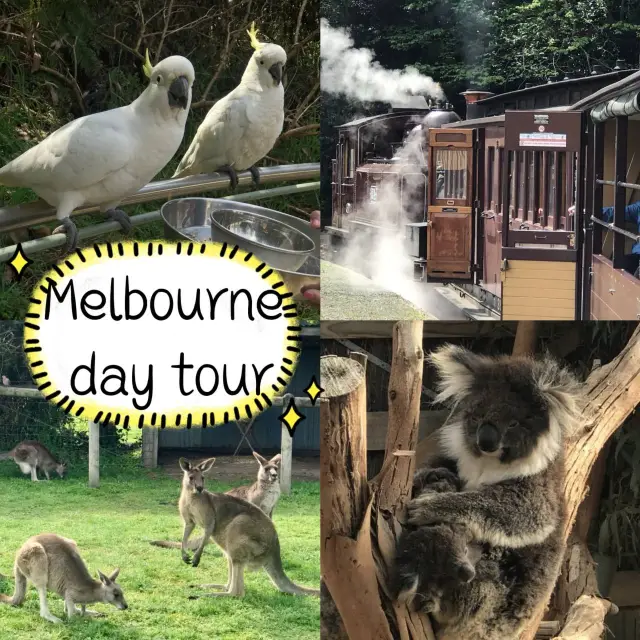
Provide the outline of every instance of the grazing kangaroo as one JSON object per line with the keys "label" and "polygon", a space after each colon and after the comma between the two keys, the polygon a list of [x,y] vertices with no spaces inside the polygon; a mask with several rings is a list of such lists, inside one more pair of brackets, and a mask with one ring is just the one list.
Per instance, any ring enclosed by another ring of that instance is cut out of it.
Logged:
{"label": "grazing kangaroo", "polygon": [[0,453],[0,460],[4,460],[13,459],[24,474],[31,474],[31,481],[38,481],[37,469],[43,471],[47,479],[50,480],[50,472],[57,472],[60,478],[64,477],[66,470],[66,465],[58,461],[45,446],[36,441],[26,440],[15,446],[11,451],[4,453]]}
{"label": "grazing kangaroo", "polygon": [[[281,453],[268,460],[261,456],[256,452],[252,452],[259,465],[257,480],[251,485],[245,485],[231,489],[225,493],[245,500],[257,506],[271,518],[273,517],[273,512],[281,494],[279,479],[279,467],[281,460]],[[166,548],[181,548],[181,543],[174,541],[151,541],[150,545]],[[202,542],[202,538],[189,539],[188,548],[194,552]],[[209,544],[211,540],[207,540],[205,544]]]}
{"label": "grazing kangaroo", "polygon": [[[294,595],[319,595],[319,590],[304,588],[293,583],[284,572],[281,560],[279,539],[273,522],[261,509],[242,499],[222,493],[212,493],[205,490],[203,474],[210,470],[216,460],[212,458],[195,465],[181,457],[179,462],[183,475],[179,509],[184,525],[181,553],[184,562],[197,567],[207,540],[211,537],[227,556],[229,575],[227,585],[203,585],[203,587],[218,588],[224,591],[190,597],[194,599],[199,597],[244,596],[244,570],[264,568],[274,584],[280,591]],[[205,532],[200,545],[191,560],[187,552],[189,538],[196,525],[202,527]]]}
{"label": "grazing kangaroo", "polygon": [[[24,602],[27,588],[27,581],[32,582],[38,592],[40,600],[40,616],[47,620],[56,623],[63,622],[50,613],[47,602],[47,590],[53,590],[64,599],[66,612],[69,618],[79,612],[83,615],[101,615],[86,609],[86,605],[99,602],[110,604],[121,610],[128,608],[121,588],[115,581],[119,573],[118,568],[108,577],[98,571],[99,580],[95,580],[91,577],[74,541],[54,534],[41,534],[28,539],[17,552],[14,565],[15,589],[13,598],[0,593],[0,601],[18,607]],[[80,604],[80,612],[76,608],[76,604]]]}

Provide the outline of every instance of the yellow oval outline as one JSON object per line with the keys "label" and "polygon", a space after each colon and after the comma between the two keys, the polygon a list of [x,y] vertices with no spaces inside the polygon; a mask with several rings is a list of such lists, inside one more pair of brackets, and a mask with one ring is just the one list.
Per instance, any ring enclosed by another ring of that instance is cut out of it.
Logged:
{"label": "yellow oval outline", "polygon": [[45,273],[34,288],[24,324],[24,349],[34,382],[46,400],[62,409],[65,413],[90,420],[103,426],[110,424],[127,428],[134,426],[134,416],[138,427],[183,428],[215,426],[234,421],[250,420],[272,406],[273,398],[284,393],[295,371],[299,357],[300,328],[296,303],[283,304],[282,310],[287,322],[287,334],[278,380],[280,386],[274,385],[266,392],[245,397],[238,402],[214,411],[197,410],[193,413],[187,410],[178,410],[158,415],[133,409],[122,410],[112,415],[114,411],[106,411],[93,401],[80,403],[66,395],[56,401],[61,394],[49,376],[37,333],[49,286],[60,282],[69,275],[109,259],[130,259],[138,256],[169,255],[195,255],[226,259],[254,269],[279,294],[284,302],[293,295],[278,272],[255,256],[235,246],[215,242],[189,243],[163,240],[145,242],[129,241],[124,242],[96,244],[80,249],[67,256]]}

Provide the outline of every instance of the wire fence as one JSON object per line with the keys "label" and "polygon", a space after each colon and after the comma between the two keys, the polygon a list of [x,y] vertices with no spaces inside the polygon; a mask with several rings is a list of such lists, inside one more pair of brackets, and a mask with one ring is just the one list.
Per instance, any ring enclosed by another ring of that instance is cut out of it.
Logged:
{"label": "wire fence", "polygon": [[[23,440],[36,440],[49,449],[55,458],[68,464],[70,473],[82,472],[87,468],[88,450],[88,424],[86,420],[69,416],[56,406],[41,399],[1,395],[0,400],[0,452],[7,452]],[[32,386],[31,376],[22,346],[23,334],[23,323],[8,321],[0,323],[0,372],[3,384],[6,388]],[[101,430],[100,440],[101,450],[101,466],[108,469],[112,465],[122,467],[129,463],[137,463],[138,452],[141,448],[141,433],[137,430],[127,431],[110,426]],[[12,461],[0,462],[0,475],[19,475],[20,471]]]}

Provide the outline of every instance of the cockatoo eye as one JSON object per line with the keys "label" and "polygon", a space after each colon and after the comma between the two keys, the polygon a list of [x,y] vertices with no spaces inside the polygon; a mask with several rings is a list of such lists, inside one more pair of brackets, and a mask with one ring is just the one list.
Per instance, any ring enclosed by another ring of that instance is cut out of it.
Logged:
{"label": "cockatoo eye", "polygon": [[161,83],[162,77],[160,76],[159,75],[156,79],[156,83],[159,84]]}
{"label": "cockatoo eye", "polygon": [[260,65],[264,65],[264,61],[262,60],[260,60]]}

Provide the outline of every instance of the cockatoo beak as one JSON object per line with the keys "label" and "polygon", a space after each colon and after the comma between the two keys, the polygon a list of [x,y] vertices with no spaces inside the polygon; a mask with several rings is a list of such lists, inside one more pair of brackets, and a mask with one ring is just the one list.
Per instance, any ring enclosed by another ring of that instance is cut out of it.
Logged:
{"label": "cockatoo beak", "polygon": [[185,76],[180,76],[173,81],[169,88],[168,97],[169,104],[172,108],[179,107],[186,110],[188,104],[189,90],[189,82]]}
{"label": "cockatoo beak", "polygon": [[280,84],[282,80],[283,70],[283,63],[274,63],[268,70],[270,75],[274,78],[274,83],[276,86]]}

